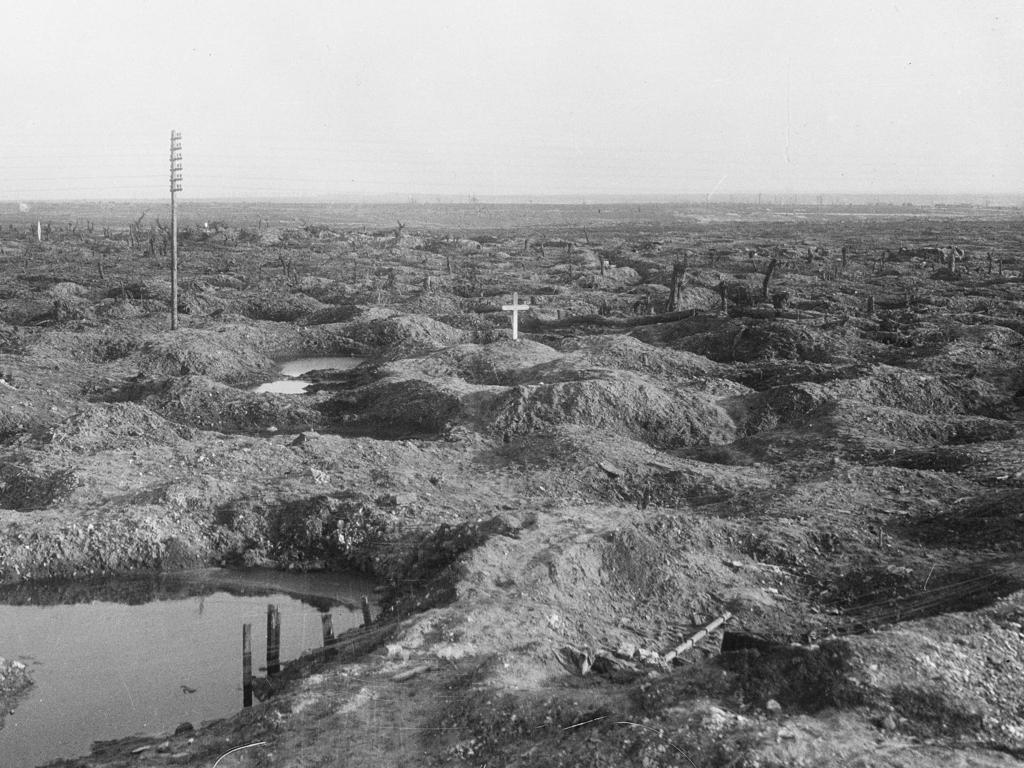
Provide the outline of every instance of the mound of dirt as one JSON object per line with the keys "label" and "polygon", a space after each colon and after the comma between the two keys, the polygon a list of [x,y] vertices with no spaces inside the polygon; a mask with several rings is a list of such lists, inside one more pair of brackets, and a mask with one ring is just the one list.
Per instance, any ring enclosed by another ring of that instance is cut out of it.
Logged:
{"label": "mound of dirt", "polygon": [[826,424],[846,433],[867,434],[926,444],[951,441],[962,442],[1011,438],[1017,433],[1009,422],[991,418],[1002,414],[1005,397],[992,385],[980,380],[960,377],[938,377],[889,366],[860,367],[851,366],[837,372],[840,376],[820,383],[809,381],[778,386],[747,396],[731,398],[723,404],[748,435],[782,424],[792,427],[812,428]]}
{"label": "mound of dirt", "polygon": [[1014,393],[1024,388],[1024,338],[1018,332],[999,325],[980,325],[956,326],[950,333],[954,338],[938,347],[927,356],[913,362],[913,368],[930,373],[974,377],[991,382],[1005,392]]}
{"label": "mound of dirt", "polygon": [[947,443],[965,443],[1006,439],[1016,436],[1018,430],[1008,422],[980,417],[929,416],[900,409],[854,401],[830,401],[827,405],[808,414],[808,423],[821,432],[828,432],[857,441],[878,438],[908,445],[933,445]]}
{"label": "mound of dirt", "polygon": [[70,495],[81,481],[80,475],[71,468],[54,472],[40,472],[31,467],[18,463],[7,462],[0,465],[0,508],[23,510],[43,509]]}
{"label": "mound of dirt", "polygon": [[721,296],[714,290],[705,286],[687,285],[682,288],[676,302],[676,310],[680,311],[687,310],[713,310],[721,307]]}
{"label": "mound of dirt", "polygon": [[967,733],[996,743],[1019,746],[1024,740],[1024,695],[1014,670],[1024,661],[1024,636],[1020,633],[1021,610],[1018,599],[1012,598],[975,614],[952,614],[907,623],[888,631],[848,638],[850,653],[846,675],[854,682],[859,701],[894,713],[898,730],[917,737],[954,736]]}
{"label": "mound of dirt", "polygon": [[823,385],[823,391],[829,396],[839,400],[853,399],[866,403],[902,409],[925,415],[956,414],[970,414],[988,416],[998,416],[1007,397],[991,384],[973,377],[934,376],[889,366],[874,366],[868,374],[856,378],[831,381]]}
{"label": "mound of dirt", "polygon": [[[70,306],[67,302],[34,296],[22,298],[7,299],[0,306],[0,321],[16,326],[32,324],[36,324],[55,319],[55,306]],[[83,300],[75,299],[76,306],[82,304]]]}
{"label": "mound of dirt", "polygon": [[458,377],[475,384],[511,384],[518,380],[523,372],[539,364],[558,359],[562,356],[559,352],[544,344],[526,339],[517,341],[503,340],[484,345],[472,344],[461,344],[420,357],[398,359],[381,367],[383,375],[400,376],[421,375],[435,378]]}
{"label": "mound of dirt", "polygon": [[90,406],[54,427],[50,434],[50,444],[64,447],[79,453],[95,453],[100,451],[147,448],[157,445],[175,446],[192,437],[192,431],[180,425],[172,424],[146,407],[133,403],[106,403]]}
{"label": "mound of dirt", "polygon": [[825,363],[851,363],[870,356],[871,344],[863,339],[855,327],[827,329],[786,320],[766,320],[762,321],[749,321],[741,325],[693,335],[680,340],[676,347],[706,356],[718,362],[746,362],[758,360],[786,359]]}
{"label": "mound of dirt", "polygon": [[412,353],[438,349],[470,341],[468,333],[422,315],[400,313],[392,310],[374,308],[366,311],[346,327],[346,334],[357,342],[373,347],[384,353]]}
{"label": "mound of dirt", "polygon": [[[560,425],[542,433],[536,433],[514,439],[496,449],[492,455],[480,454],[477,460],[487,464],[492,461],[503,467],[511,464],[529,472],[539,487],[557,489],[559,494],[568,497],[576,495],[640,507],[655,506],[678,508],[686,504],[728,498],[743,490],[764,488],[769,483],[763,470],[746,466],[722,466],[733,462],[712,462],[709,457],[684,458],[666,453],[625,435],[618,435],[615,441],[605,440],[603,431],[576,425]],[[687,453],[698,453],[731,450],[723,447],[709,447],[702,449],[689,449]]]}
{"label": "mound of dirt", "polygon": [[[599,366],[655,375],[671,380],[718,375],[720,366],[705,357],[693,353],[653,346],[631,336],[608,335],[567,337],[559,347],[565,353],[575,353],[571,356],[592,366]],[[523,378],[520,383],[526,383],[531,380]],[[533,377],[534,381],[543,380]]]}
{"label": "mound of dirt", "polygon": [[[743,327],[742,323],[726,316],[698,313],[693,316],[670,322],[653,325],[642,326],[634,330],[631,335],[649,344],[701,353],[695,349],[689,349],[689,346],[697,346],[691,339],[714,335],[732,339]],[[712,359],[719,359],[708,354]]]}
{"label": "mound of dirt", "polygon": [[[170,308],[172,293],[170,281],[162,278],[152,277],[139,282],[124,283],[109,290],[105,296],[109,299],[136,302],[143,302],[143,306],[158,307],[165,312]],[[224,310],[227,304],[207,282],[197,280],[179,282],[178,299],[178,313],[199,315]]]}
{"label": "mound of dirt", "polygon": [[911,521],[907,526],[910,535],[925,542],[940,544],[954,539],[960,547],[992,551],[1019,553],[1024,543],[1024,488],[992,490],[960,501],[953,509],[940,511],[928,518]]}
{"label": "mound of dirt", "polygon": [[574,282],[580,288],[589,290],[594,289],[609,291],[624,286],[636,285],[641,282],[641,277],[638,272],[630,267],[618,267],[605,270],[605,274],[593,273],[584,274]]}
{"label": "mound of dirt", "polygon": [[[7,441],[27,433],[41,433],[68,417],[75,408],[62,393],[41,393],[36,388],[26,391],[12,387],[6,382],[0,384],[0,441]],[[9,377],[9,372],[0,372]]]}
{"label": "mound of dirt", "polygon": [[147,317],[158,315],[166,315],[169,305],[157,299],[136,300],[128,298],[108,298],[94,304],[93,310],[96,316],[111,320],[120,320]]}
{"label": "mound of dirt", "polygon": [[390,378],[363,387],[354,392],[338,395],[323,406],[324,412],[331,418],[339,419],[349,430],[368,432],[380,437],[435,436],[444,433],[454,423],[466,423],[481,427],[495,411],[502,391],[497,388],[469,384],[459,378],[434,378],[427,380],[416,378]]}
{"label": "mound of dirt", "polygon": [[180,329],[175,332],[166,332],[144,342],[131,357],[141,371],[154,376],[180,376],[197,375],[234,383],[257,381],[270,375],[276,368],[275,363],[258,348],[254,340],[247,344],[239,339],[237,334],[224,334],[188,329]]}
{"label": "mound of dirt", "polygon": [[335,280],[329,278],[309,275],[301,277],[296,285],[297,290],[301,291],[306,294],[326,303],[331,303],[330,298],[336,295],[345,288]]}
{"label": "mound of dirt", "polygon": [[228,308],[232,311],[255,320],[263,320],[277,322],[295,322],[315,315],[330,309],[327,305],[303,292],[287,292],[272,291],[248,298],[241,301],[229,303]]}
{"label": "mound of dirt", "polygon": [[89,289],[79,283],[71,282],[59,282],[46,289],[46,293],[55,300],[60,300],[67,301],[84,298],[88,295]]}
{"label": "mound of dirt", "polygon": [[288,432],[308,430],[320,424],[321,418],[320,412],[304,404],[297,398],[287,395],[249,392],[216,382],[202,376],[190,375],[169,380],[156,392],[142,400],[145,405],[166,419],[200,429],[224,432],[249,433],[274,429]]}
{"label": "mound of dirt", "polygon": [[823,437],[835,441],[834,449],[844,446],[855,452],[896,450],[905,446],[924,445],[932,446],[950,442],[963,443],[1016,437],[1017,431],[1013,424],[1001,420],[939,412],[935,414],[918,413],[902,408],[837,396],[829,384],[804,383],[776,387],[757,393],[725,399],[721,402],[746,436],[764,433],[767,440],[776,428],[806,430],[805,447],[810,447]]}
{"label": "mound of dirt", "polygon": [[564,424],[576,424],[622,431],[651,445],[668,447],[731,442],[736,438],[736,426],[726,412],[712,401],[690,392],[670,393],[641,376],[623,371],[604,370],[594,372],[594,378],[546,384],[517,386],[510,391],[495,424],[498,429],[511,434],[531,433]]}

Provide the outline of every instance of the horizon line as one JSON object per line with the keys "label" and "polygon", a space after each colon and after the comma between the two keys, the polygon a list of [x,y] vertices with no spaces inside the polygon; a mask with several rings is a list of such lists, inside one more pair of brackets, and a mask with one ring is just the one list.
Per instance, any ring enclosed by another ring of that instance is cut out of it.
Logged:
{"label": "horizon line", "polygon": [[[658,193],[616,193],[610,192],[580,193],[511,193],[489,194],[404,192],[382,193],[312,193],[276,195],[222,194],[191,196],[179,194],[177,201],[179,206],[194,202],[381,202],[411,204],[430,202],[469,204],[560,201],[578,204],[649,202],[690,202],[704,204],[750,202],[771,205],[779,201],[829,205],[841,200],[869,201],[922,199],[931,201],[1013,199],[1024,201],[1024,190],[1015,192],[916,192],[742,191],[706,193],[692,192]],[[121,203],[169,203],[169,192],[167,197],[50,197],[44,198],[22,197],[0,197],[0,204]]]}

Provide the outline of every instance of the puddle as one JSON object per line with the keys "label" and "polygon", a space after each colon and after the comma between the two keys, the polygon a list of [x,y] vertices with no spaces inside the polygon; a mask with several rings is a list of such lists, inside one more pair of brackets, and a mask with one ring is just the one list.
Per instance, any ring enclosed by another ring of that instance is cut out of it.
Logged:
{"label": "puddle", "polygon": [[279,372],[284,378],[262,384],[252,389],[255,393],[268,392],[286,394],[301,394],[311,382],[300,378],[303,374],[316,370],[348,370],[354,368],[363,362],[363,358],[335,356],[327,357],[313,357],[299,358],[282,363],[281,368]]}
{"label": "puddle", "polygon": [[59,758],[88,754],[93,741],[172,731],[182,722],[199,723],[231,715],[242,708],[241,626],[252,623],[254,675],[265,664],[267,605],[277,605],[281,618],[281,661],[286,662],[322,644],[322,613],[330,612],[336,634],[363,623],[358,599],[371,594],[374,584],[363,577],[334,574],[285,574],[269,570],[207,570],[139,579],[60,583],[0,590],[0,655],[27,663],[34,682],[0,729],[0,763],[7,768],[29,768]]}

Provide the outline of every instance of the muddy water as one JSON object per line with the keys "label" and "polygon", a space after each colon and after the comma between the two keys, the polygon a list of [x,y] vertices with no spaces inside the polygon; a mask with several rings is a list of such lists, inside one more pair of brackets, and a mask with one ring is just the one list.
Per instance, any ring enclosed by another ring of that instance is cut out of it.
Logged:
{"label": "muddy water", "polygon": [[373,584],[358,576],[280,574],[272,571],[207,570],[158,578],[48,585],[40,588],[0,591],[0,645],[0,655],[26,662],[35,682],[0,729],[0,764],[6,768],[28,768],[58,758],[87,754],[93,741],[170,731],[183,722],[199,723],[231,714],[241,708],[241,637],[243,624],[252,623],[254,671],[265,664],[266,605],[277,604],[281,615],[282,662],[322,644],[322,612],[330,612],[336,633],[361,624],[360,596],[372,594]]}
{"label": "muddy water", "polygon": [[286,394],[301,394],[311,382],[300,377],[304,374],[316,370],[348,370],[357,366],[362,362],[363,358],[343,357],[335,356],[333,357],[315,357],[299,358],[282,363],[280,371],[281,378],[260,385],[252,390],[256,392],[270,392]]}

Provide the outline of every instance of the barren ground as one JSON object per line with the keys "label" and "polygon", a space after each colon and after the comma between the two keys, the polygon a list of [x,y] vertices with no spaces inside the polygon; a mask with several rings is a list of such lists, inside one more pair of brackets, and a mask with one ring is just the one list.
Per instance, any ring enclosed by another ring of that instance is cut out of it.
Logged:
{"label": "barren ground", "polygon": [[[24,221],[0,220],[0,583],[227,563],[364,570],[385,581],[388,634],[365,656],[307,660],[287,670],[279,693],[233,718],[191,732],[101,745],[73,766],[208,765],[232,747],[260,743],[226,757],[221,766],[897,766],[1014,766],[1024,754],[1024,568],[1018,559],[1024,530],[1024,287],[1021,213],[1002,209],[766,210],[660,206],[428,209],[397,212],[409,226],[381,230],[391,211],[317,209],[325,224],[260,224],[243,209],[208,231],[195,216],[183,241],[180,330],[169,332],[170,287],[160,232],[143,226],[133,244],[123,221],[57,225],[37,244]],[[273,376],[276,359],[322,354],[368,358],[352,372],[321,371],[306,395],[256,394],[248,388]],[[723,653],[721,628],[668,664],[666,654],[726,610],[730,643]],[[514,291],[531,305],[515,343],[502,307]]]}

